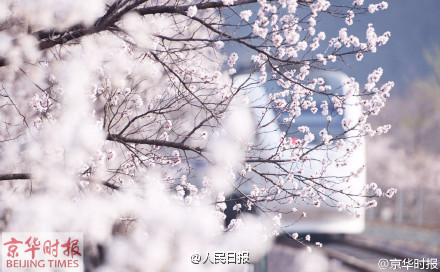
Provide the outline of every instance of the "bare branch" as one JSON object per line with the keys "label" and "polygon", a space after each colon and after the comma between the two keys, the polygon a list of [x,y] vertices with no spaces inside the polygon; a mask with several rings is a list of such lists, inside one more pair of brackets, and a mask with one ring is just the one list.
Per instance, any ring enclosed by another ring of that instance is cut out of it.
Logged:
{"label": "bare branch", "polygon": [[144,144],[154,146],[161,146],[174,148],[182,150],[186,150],[191,151],[198,153],[200,153],[204,151],[204,149],[199,147],[194,147],[180,143],[160,140],[146,139],[140,139],[128,138],[114,134],[111,134],[107,136],[107,140],[121,142],[125,143]]}
{"label": "bare branch", "polygon": [[16,173],[14,174],[0,174],[0,180],[16,180],[31,179],[31,175],[28,173]]}

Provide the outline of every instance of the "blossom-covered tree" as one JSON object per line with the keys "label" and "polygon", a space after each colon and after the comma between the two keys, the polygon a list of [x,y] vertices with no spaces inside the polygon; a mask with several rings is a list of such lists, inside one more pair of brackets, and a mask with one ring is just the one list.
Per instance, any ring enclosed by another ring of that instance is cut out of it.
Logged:
{"label": "blossom-covered tree", "polygon": [[[281,216],[272,204],[289,205],[299,202],[319,206],[325,204],[352,213],[375,204],[374,199],[363,202],[358,197],[377,197],[382,193],[374,184],[361,191],[350,190],[348,181],[364,170],[329,177],[325,170],[331,166],[344,166],[354,151],[363,145],[362,136],[386,133],[388,126],[373,128],[368,121],[369,115],[377,115],[385,104],[394,83],[378,84],[383,72],[381,67],[371,73],[366,84],[361,86],[353,77],[343,83],[344,93],[334,90],[320,77],[315,77],[313,71],[334,69],[346,61],[361,61],[364,56],[387,43],[390,33],[377,34],[371,24],[366,27],[366,35],[357,38],[346,28],[337,29],[335,34],[319,31],[320,15],[340,18],[349,27],[360,14],[386,9],[387,2],[365,5],[363,0],[332,4],[325,0],[228,0],[216,1],[194,0],[100,0],[88,1],[19,0],[0,2],[0,108],[1,114],[0,163],[2,229],[17,231],[79,231],[85,234],[88,270],[123,271],[204,271],[208,269],[224,271],[224,267],[192,265],[190,254],[219,250],[247,250],[259,248],[252,256],[259,257],[271,237],[282,231]],[[330,128],[334,117],[343,114],[346,103],[361,104],[363,112],[359,120],[342,120],[343,133],[333,134]],[[307,126],[297,126],[295,122],[305,112],[324,116],[326,123],[316,136]],[[238,73],[238,53],[225,55],[223,49],[237,47],[252,52],[248,67]],[[316,163],[315,152],[346,150],[340,158],[322,158]],[[267,101],[256,96],[255,89],[275,83]],[[263,217],[274,220],[267,226],[262,218],[243,215],[245,210],[255,211]],[[229,206],[238,216],[224,225],[225,211]],[[266,136],[279,127],[287,128],[276,141]],[[311,162],[320,164],[311,175],[305,171]],[[338,193],[347,196],[345,203],[333,201]],[[327,97],[322,102],[316,96]]]}

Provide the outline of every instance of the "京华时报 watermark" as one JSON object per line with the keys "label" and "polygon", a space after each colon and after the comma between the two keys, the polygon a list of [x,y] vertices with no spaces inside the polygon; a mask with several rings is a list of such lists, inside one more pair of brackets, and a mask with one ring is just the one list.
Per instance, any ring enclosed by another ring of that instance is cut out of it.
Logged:
{"label": "\u4eac\u534e\u65f6\u62a5 watermark", "polygon": [[378,268],[384,270],[384,269],[393,270],[411,270],[415,269],[422,270],[433,270],[438,269],[438,259],[434,258],[429,258],[413,259],[409,258],[399,259],[387,259],[383,258],[378,261]]}
{"label": "\u4eac\u534e\u65f6\u62a5 watermark", "polygon": [[33,271],[49,271],[72,272],[84,272],[83,255],[83,234],[76,232],[46,232],[38,233],[16,232],[3,232],[1,243],[1,255],[2,271],[12,271],[16,272]]}

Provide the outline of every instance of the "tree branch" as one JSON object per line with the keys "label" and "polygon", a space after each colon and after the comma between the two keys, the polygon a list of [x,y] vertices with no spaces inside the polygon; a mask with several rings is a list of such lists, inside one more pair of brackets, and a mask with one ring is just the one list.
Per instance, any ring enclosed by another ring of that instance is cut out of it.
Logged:
{"label": "tree branch", "polygon": [[[118,13],[114,14],[116,7],[114,6],[110,7],[105,15],[97,19],[94,25],[87,27],[80,24],[72,26],[65,31],[49,30],[43,30],[33,33],[40,41],[38,46],[40,50],[45,50],[57,45],[64,44],[72,40],[91,35],[107,30],[113,25],[119,21],[123,15],[130,11],[134,11],[143,16],[146,15],[163,14],[165,13],[186,15],[188,8],[193,5],[173,6],[152,6],[140,8],[135,8],[146,2],[146,0],[140,0],[128,6]],[[238,6],[257,2],[257,0],[237,0],[231,5],[224,5],[222,1],[200,3],[196,5],[198,10],[202,10],[214,8],[224,8]],[[7,58],[0,56],[0,67],[7,66],[8,64]],[[310,0],[300,0],[297,2],[310,3]],[[57,36],[56,38],[52,39],[53,36]]]}
{"label": "tree branch", "polygon": [[[17,173],[13,174],[0,174],[0,181],[15,180],[29,180],[31,179],[31,175],[28,173]],[[113,184],[108,182],[105,182],[101,184],[103,185],[110,188],[115,190],[119,190],[120,189],[119,186]]]}
{"label": "tree branch", "polygon": [[[185,14],[189,7],[194,5],[184,5],[182,6],[153,6],[136,9],[135,11],[142,15],[156,14],[169,13],[176,13]],[[196,4],[197,10],[201,10],[213,8],[224,8],[244,5],[258,2],[255,0],[237,0],[231,5],[224,5],[222,1],[214,2],[210,1],[202,3]],[[301,3],[309,3],[313,2],[313,0],[297,0]],[[275,0],[269,0],[270,3]]]}
{"label": "tree branch", "polygon": [[27,173],[18,173],[14,174],[0,174],[0,180],[17,180],[30,179],[31,177],[31,175]]}
{"label": "tree branch", "polygon": [[107,136],[107,140],[126,143],[142,144],[169,147],[178,149],[183,150],[194,151],[192,152],[200,153],[204,151],[202,148],[198,147],[193,147],[182,143],[165,141],[161,140],[145,139],[140,139],[128,138],[114,134],[110,134]]}
{"label": "tree branch", "polygon": [[[153,6],[136,9],[135,11],[142,15],[160,14],[167,13],[176,13],[185,14],[189,7],[194,5],[184,5],[182,6]],[[196,4],[197,10],[201,10],[213,8],[220,8],[237,6],[247,4],[254,3],[258,0],[239,0],[234,2],[234,4],[227,6],[224,5],[222,1],[214,2],[208,2]]]}

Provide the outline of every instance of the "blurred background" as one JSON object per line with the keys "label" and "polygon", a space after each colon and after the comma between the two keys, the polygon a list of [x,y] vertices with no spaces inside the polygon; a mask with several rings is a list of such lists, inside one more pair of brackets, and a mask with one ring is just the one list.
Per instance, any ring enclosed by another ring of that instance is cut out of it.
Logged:
{"label": "blurred background", "polygon": [[[389,8],[376,14],[354,17],[357,21],[351,26],[347,27],[348,31],[362,37],[368,23],[372,23],[378,34],[390,30],[391,36],[388,44],[378,49],[377,53],[368,55],[359,64],[353,59],[347,59],[348,67],[341,68],[350,76],[355,77],[361,84],[366,82],[366,76],[379,66],[385,70],[381,82],[392,80],[396,83],[386,107],[373,121],[374,125],[392,124],[392,128],[388,134],[371,138],[367,137],[367,183],[375,182],[381,187],[394,187],[398,189],[397,195],[392,199],[380,198],[377,208],[367,210],[366,220],[367,220],[366,236],[408,246],[430,249],[440,255],[440,22],[439,18],[440,0],[388,0]],[[336,32],[344,23],[337,21],[332,24],[327,24],[328,30]]]}
{"label": "blurred background", "polygon": [[[395,81],[395,86],[392,91],[386,107],[379,115],[371,119],[374,126],[391,124],[392,128],[388,134],[371,138],[367,137],[367,183],[375,182],[382,188],[394,187],[398,189],[397,195],[391,199],[387,198],[379,198],[377,208],[367,210],[366,221],[368,223],[362,239],[369,239],[380,246],[392,244],[402,248],[419,249],[423,256],[428,252],[440,257],[440,18],[440,0],[389,0],[389,9],[372,14],[356,15],[353,25],[347,26],[343,20],[328,17],[326,23],[317,23],[316,31],[326,31],[328,37],[336,37],[340,28],[346,27],[349,33],[364,39],[367,24],[372,23],[377,33],[391,32],[391,37],[388,43],[378,49],[377,53],[370,53],[359,63],[353,58],[345,58],[346,66],[338,67],[349,76],[357,79],[360,84],[366,83],[368,74],[379,67],[383,67],[384,73],[380,82]],[[279,268],[286,265],[275,265],[281,258],[273,257],[272,268],[267,271],[285,271]],[[268,256],[280,256],[286,249],[280,249]],[[353,0],[340,0],[338,4],[351,4]],[[233,50],[245,55],[252,52],[239,51],[236,46]],[[381,1],[365,1],[364,5],[371,3],[377,3]],[[314,265],[310,271],[317,271]]]}
{"label": "blurred background", "polygon": [[[352,56],[346,57],[337,69],[356,79],[361,85],[367,83],[367,76],[377,68],[382,67],[384,71],[380,82],[394,81],[395,85],[385,108],[378,116],[371,116],[370,119],[375,126],[391,124],[392,128],[388,134],[371,138],[367,137],[367,164],[367,183],[375,182],[381,187],[396,187],[399,191],[398,196],[390,200],[381,198],[377,209],[369,211],[368,219],[373,222],[379,221],[394,224],[431,228],[440,231],[440,196],[440,18],[440,0],[388,0],[388,9],[370,14],[362,14],[355,17],[353,25],[347,26],[343,19],[332,16],[322,16],[316,27],[316,32],[323,31],[330,37],[338,36],[339,29],[346,27],[348,32],[364,40],[367,27],[370,22],[379,35],[387,31],[391,31],[391,37],[387,44],[378,48],[377,53],[368,53],[360,63]],[[240,56],[237,66],[248,67],[248,61],[253,52],[235,44],[226,48],[226,53],[238,52]],[[337,0],[331,4],[351,5],[354,0]],[[366,8],[371,3],[377,3],[381,1],[363,1]]]}
{"label": "blurred background", "polygon": [[[390,0],[388,9],[378,16],[373,16],[372,23],[379,33],[390,29],[392,35],[389,43],[376,53],[369,56],[362,65],[357,65],[346,72],[360,79],[370,71],[381,65],[384,69],[383,80],[393,80],[396,84],[385,109],[374,121],[375,125],[390,123],[392,130],[386,135],[368,139],[367,154],[367,182],[374,182],[385,187],[392,186],[398,188],[398,193],[394,199],[380,198],[378,208],[367,210],[367,234],[430,247],[440,248],[440,85],[440,22],[437,15],[440,10],[440,1],[430,0],[417,1],[407,0]],[[357,18],[363,20],[367,18]]]}

